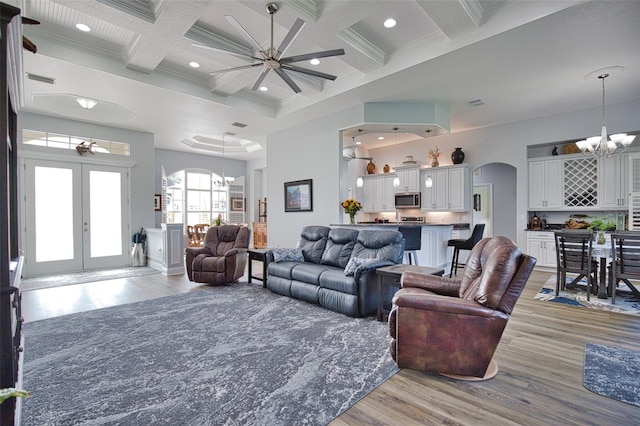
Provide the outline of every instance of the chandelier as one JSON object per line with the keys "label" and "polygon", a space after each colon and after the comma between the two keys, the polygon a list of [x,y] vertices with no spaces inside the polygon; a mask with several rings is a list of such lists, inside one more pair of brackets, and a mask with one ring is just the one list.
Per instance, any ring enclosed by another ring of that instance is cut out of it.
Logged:
{"label": "chandelier", "polygon": [[[232,184],[234,180],[234,178],[225,178],[225,173],[224,168],[223,166],[222,179],[220,180],[214,181],[214,185],[224,188],[225,187]],[[225,148],[224,133],[222,136],[222,157],[224,161],[225,155]]]}
{"label": "chandelier", "polygon": [[[588,74],[585,78],[595,75],[602,81],[602,130],[600,136],[595,136],[576,142],[576,146],[584,153],[590,152],[595,158],[606,158],[610,157],[616,152],[620,153],[626,150],[631,144],[635,138],[635,135],[628,135],[625,133],[614,134],[608,137],[607,133],[605,115],[605,79],[611,75],[610,73],[619,71],[623,69],[622,67],[611,67]],[[618,151],[621,146],[622,150]]]}

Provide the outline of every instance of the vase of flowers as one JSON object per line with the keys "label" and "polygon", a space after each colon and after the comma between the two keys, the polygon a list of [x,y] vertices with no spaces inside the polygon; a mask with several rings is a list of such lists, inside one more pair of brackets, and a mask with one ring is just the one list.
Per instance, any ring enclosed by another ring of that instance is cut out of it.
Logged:
{"label": "vase of flowers", "polygon": [[343,209],[344,213],[348,214],[350,218],[350,224],[355,224],[355,216],[358,211],[362,209],[362,205],[355,199],[350,198],[345,200],[340,204]]}
{"label": "vase of flowers", "polygon": [[438,167],[439,165],[438,157],[439,157],[441,153],[437,145],[435,149],[436,150],[428,150],[428,154],[430,159],[431,159],[431,167]]}
{"label": "vase of flowers", "polygon": [[606,215],[602,218],[593,217],[596,219],[592,221],[587,229],[593,229],[597,231],[597,244],[605,244],[606,240],[605,235],[605,231],[612,231],[616,230],[616,223],[612,220]]}

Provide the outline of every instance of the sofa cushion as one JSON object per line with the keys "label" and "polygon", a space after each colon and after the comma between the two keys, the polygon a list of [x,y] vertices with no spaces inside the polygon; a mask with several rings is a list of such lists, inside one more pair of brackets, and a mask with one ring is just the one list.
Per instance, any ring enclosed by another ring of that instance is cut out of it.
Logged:
{"label": "sofa cushion", "polygon": [[323,226],[307,226],[302,229],[300,237],[298,241],[297,247],[303,250],[304,261],[319,264],[326,245],[327,239],[330,229],[330,228]]}
{"label": "sofa cushion", "polygon": [[320,287],[338,291],[344,293],[353,294],[353,295],[357,294],[357,284],[353,275],[346,277],[342,270],[338,269],[329,269],[322,273],[320,277]]}
{"label": "sofa cushion", "polygon": [[325,249],[322,255],[321,262],[319,263],[341,268],[345,268],[351,256],[351,254],[357,240],[358,231],[354,229],[340,228],[332,228],[329,232]]}
{"label": "sofa cushion", "polygon": [[399,231],[385,230],[361,230],[358,235],[357,242],[352,253],[352,257],[368,258],[372,258],[388,260],[397,264],[402,263],[402,259],[404,252],[404,239],[402,235]]}
{"label": "sofa cushion", "polygon": [[304,257],[301,248],[275,248],[272,249],[274,260],[277,263],[285,261],[298,262],[304,262]]}
{"label": "sofa cushion", "polygon": [[269,262],[267,269],[269,278],[268,279],[272,276],[280,277],[286,279],[291,280],[292,278],[291,274],[293,269],[296,265],[300,265],[300,262],[279,262],[281,263]]}
{"label": "sofa cushion", "polygon": [[357,268],[367,263],[375,261],[377,259],[367,258],[353,257],[349,259],[349,260],[343,272],[345,276],[353,276]]}
{"label": "sofa cushion", "polygon": [[311,263],[300,263],[295,266],[291,272],[291,279],[311,284],[319,285],[319,279],[321,274],[329,268],[328,266],[319,265]]}

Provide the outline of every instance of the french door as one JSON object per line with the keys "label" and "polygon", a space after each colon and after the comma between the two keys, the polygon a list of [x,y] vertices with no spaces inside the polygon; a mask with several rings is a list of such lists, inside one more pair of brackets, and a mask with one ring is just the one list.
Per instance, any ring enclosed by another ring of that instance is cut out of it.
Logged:
{"label": "french door", "polygon": [[25,188],[24,198],[25,276],[33,276],[129,265],[129,224],[128,169],[119,167],[29,159],[25,159]]}

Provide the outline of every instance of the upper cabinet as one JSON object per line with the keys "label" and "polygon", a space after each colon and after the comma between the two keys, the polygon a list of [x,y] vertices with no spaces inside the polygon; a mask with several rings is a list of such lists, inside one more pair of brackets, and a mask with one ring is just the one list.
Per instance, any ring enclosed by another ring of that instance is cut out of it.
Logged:
{"label": "upper cabinet", "polygon": [[413,166],[411,167],[397,167],[395,170],[400,182],[399,186],[395,188],[395,193],[420,192],[420,170],[418,166]]}
{"label": "upper cabinet", "polygon": [[562,165],[561,160],[541,160],[539,161],[533,161],[529,162],[529,208],[541,210],[548,208],[558,208],[562,207],[562,187],[561,183],[562,169]]}
{"label": "upper cabinet", "polygon": [[591,156],[572,155],[565,158],[554,157],[547,159],[529,160],[529,210],[566,210],[625,209],[628,205],[629,154],[625,153],[602,159],[597,159]]}
{"label": "upper cabinet", "polygon": [[363,198],[362,203],[364,212],[374,212],[395,211],[395,194],[393,184],[393,174],[385,174],[383,175],[373,175],[364,177],[363,188]]}
{"label": "upper cabinet", "polygon": [[629,202],[628,198],[629,192],[628,186],[629,170],[629,155],[625,153],[620,155],[610,157],[599,160],[598,181],[598,185],[601,190],[602,196],[600,199],[600,206],[606,208],[627,208]]}
{"label": "upper cabinet", "polygon": [[[471,201],[471,190],[472,186],[470,168],[467,164],[463,166],[446,166],[435,168],[423,169],[420,174],[420,181],[422,188],[422,204],[421,209],[425,211],[469,211]],[[426,187],[425,182],[429,177],[431,181],[431,187]]]}

